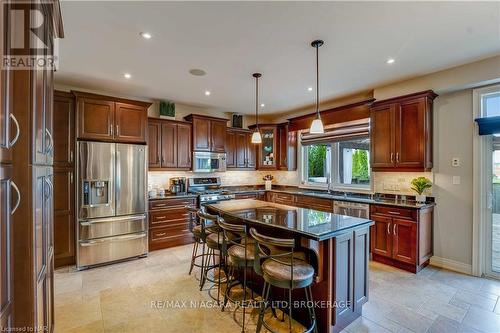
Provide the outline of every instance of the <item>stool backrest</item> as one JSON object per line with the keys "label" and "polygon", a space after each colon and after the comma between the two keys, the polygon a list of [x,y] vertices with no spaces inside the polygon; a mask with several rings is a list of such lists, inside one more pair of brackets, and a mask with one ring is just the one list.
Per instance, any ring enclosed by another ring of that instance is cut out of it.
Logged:
{"label": "stool backrest", "polygon": [[[218,222],[220,227],[223,231],[223,244],[222,251],[226,256],[228,247],[232,245],[235,246],[245,247],[247,243],[247,226],[242,224],[234,224],[226,222],[223,218],[219,218]],[[247,254],[245,250],[245,262]]]}
{"label": "stool backrest", "polygon": [[255,241],[255,254],[254,269],[258,274],[262,275],[262,260],[266,259],[270,259],[277,262],[291,267],[291,280],[293,280],[294,251],[295,247],[295,240],[291,239],[277,238],[269,236],[263,235],[257,232],[255,228],[250,228],[250,235]]}
{"label": "stool backrest", "polygon": [[192,233],[195,225],[199,225],[198,215],[196,214],[201,210],[196,207],[187,205],[185,207],[189,214],[189,229]]}
{"label": "stool backrest", "polygon": [[206,213],[200,210],[197,213],[198,218],[200,219],[200,223],[201,227],[202,236],[204,239],[206,235],[206,231],[217,232],[221,231],[218,225],[219,216]]}

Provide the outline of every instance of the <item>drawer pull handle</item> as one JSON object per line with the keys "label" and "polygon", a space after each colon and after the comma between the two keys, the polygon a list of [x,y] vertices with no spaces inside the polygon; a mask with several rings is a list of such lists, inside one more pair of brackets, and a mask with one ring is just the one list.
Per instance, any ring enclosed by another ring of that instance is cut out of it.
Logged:
{"label": "drawer pull handle", "polygon": [[161,237],[161,236],[165,236],[166,234],[166,232],[164,232],[156,234],[156,236]]}
{"label": "drawer pull handle", "polygon": [[402,213],[393,211],[388,211],[389,214],[399,215]]}
{"label": "drawer pull handle", "polygon": [[162,207],[166,206],[166,204],[155,204],[154,207]]}
{"label": "drawer pull handle", "polygon": [[165,216],[157,216],[156,219],[164,219],[167,217]]}

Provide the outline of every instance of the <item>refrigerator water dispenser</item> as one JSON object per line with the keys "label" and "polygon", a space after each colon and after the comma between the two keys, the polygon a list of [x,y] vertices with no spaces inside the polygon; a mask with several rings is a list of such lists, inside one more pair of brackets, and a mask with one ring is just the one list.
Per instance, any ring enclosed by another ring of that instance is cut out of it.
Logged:
{"label": "refrigerator water dispenser", "polygon": [[110,183],[109,180],[87,180],[83,182],[83,205],[88,206],[102,205],[106,205],[110,204],[109,191],[109,187]]}

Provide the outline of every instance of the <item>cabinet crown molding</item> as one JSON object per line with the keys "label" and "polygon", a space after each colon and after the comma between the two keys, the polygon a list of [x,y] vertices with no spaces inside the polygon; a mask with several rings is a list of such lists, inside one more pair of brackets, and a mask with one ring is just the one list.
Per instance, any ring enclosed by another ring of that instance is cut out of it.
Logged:
{"label": "cabinet crown molding", "polygon": [[71,92],[75,97],[80,98],[86,98],[104,100],[122,103],[137,105],[145,108],[149,108],[152,104],[151,102],[147,102],[135,100],[127,99],[116,97],[103,95],[92,93],[71,90]]}

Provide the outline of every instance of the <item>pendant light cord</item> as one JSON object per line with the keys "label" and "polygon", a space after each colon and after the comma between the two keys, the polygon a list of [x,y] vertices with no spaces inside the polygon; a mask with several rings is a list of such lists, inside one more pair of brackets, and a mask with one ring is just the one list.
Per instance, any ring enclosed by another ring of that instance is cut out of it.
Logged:
{"label": "pendant light cord", "polygon": [[320,118],[319,107],[319,45],[316,45],[316,88],[316,110],[318,120]]}
{"label": "pendant light cord", "polygon": [[256,127],[257,131],[259,130],[258,113],[258,77],[256,77]]}

